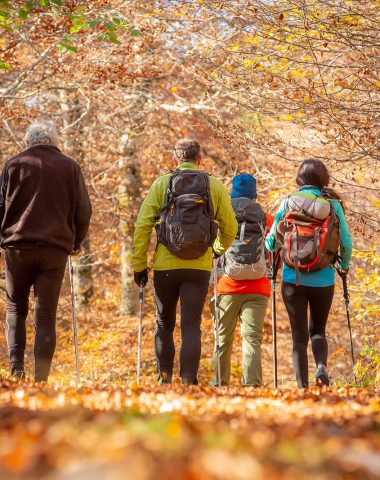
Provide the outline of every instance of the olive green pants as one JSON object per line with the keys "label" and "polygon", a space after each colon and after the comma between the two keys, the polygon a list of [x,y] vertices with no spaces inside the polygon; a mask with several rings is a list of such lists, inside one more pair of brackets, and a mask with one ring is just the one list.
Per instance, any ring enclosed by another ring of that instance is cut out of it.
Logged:
{"label": "olive green pants", "polygon": [[[221,385],[229,385],[231,366],[231,357],[234,335],[238,319],[240,319],[240,323],[242,343],[242,384],[248,386],[260,386],[262,382],[261,347],[264,319],[268,302],[268,297],[258,294],[220,294],[218,298],[219,331],[220,353]],[[214,348],[213,362],[214,374],[211,384],[216,385],[217,371],[217,357],[215,347]],[[215,322],[215,310],[214,301],[212,301],[210,307]]]}

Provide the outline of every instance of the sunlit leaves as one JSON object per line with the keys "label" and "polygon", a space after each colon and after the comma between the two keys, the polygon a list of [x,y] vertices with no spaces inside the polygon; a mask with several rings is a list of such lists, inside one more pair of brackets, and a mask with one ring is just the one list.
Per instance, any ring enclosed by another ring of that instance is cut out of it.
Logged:
{"label": "sunlit leaves", "polygon": [[9,63],[5,62],[4,61],[0,59],[0,70],[8,70],[12,67],[11,66]]}
{"label": "sunlit leaves", "polygon": [[60,0],[35,0],[26,2],[17,8],[9,2],[3,1],[0,2],[0,28],[8,30],[11,34],[14,29],[20,28],[23,22],[37,22],[40,15],[45,12],[49,12],[53,15],[51,19],[62,24],[67,25],[67,18],[70,22],[69,27],[60,40],[55,42],[61,51],[76,53],[83,43],[82,39],[84,35],[92,38],[101,43],[116,44],[120,44],[119,33],[129,29],[130,37],[136,37],[140,36],[140,30],[134,26],[128,25],[123,17],[119,14],[118,10],[109,6],[94,11],[83,4],[77,5],[74,9],[66,7],[64,2]]}
{"label": "sunlit leaves", "polygon": [[293,70],[289,72],[289,75],[292,77],[304,77],[306,75],[304,71],[300,70]]}
{"label": "sunlit leaves", "polygon": [[69,52],[76,53],[78,49],[77,48],[73,43],[73,39],[72,36],[66,36],[62,41],[58,42],[57,43],[61,51],[65,52]]}
{"label": "sunlit leaves", "polygon": [[[214,389],[207,387],[186,388],[179,384],[161,387],[148,382],[139,387],[135,382],[119,385],[84,384],[80,388],[21,384],[5,378],[1,383],[1,402],[3,423],[0,432],[1,451],[0,458],[4,478],[35,478],[34,471],[43,471],[51,478],[59,478],[69,467],[79,471],[82,478],[94,476],[94,465],[101,465],[101,475],[111,478],[123,478],[133,470],[133,478],[157,478],[157,471],[166,471],[175,465],[175,478],[212,480],[250,480],[254,478],[301,479],[310,477],[310,471],[317,471],[319,480],[329,480],[332,470],[336,476],[343,476],[347,471],[364,480],[375,478],[367,472],[377,472],[376,453],[377,441],[376,428],[380,411],[379,395],[373,390],[345,387],[335,387],[328,389],[312,388],[308,391],[242,388]],[[361,368],[364,377],[374,374],[364,364]],[[376,361],[376,352],[364,352]]]}
{"label": "sunlit leaves", "polygon": [[134,37],[136,37],[140,35],[140,31],[136,28],[135,27],[131,27],[129,31],[131,36]]}
{"label": "sunlit leaves", "polygon": [[[85,15],[78,15],[72,18],[72,25],[70,28],[70,34],[73,34],[78,32],[82,30],[86,30],[90,28],[90,26]],[[100,22],[98,21],[97,20],[95,24],[93,23],[94,28]]]}
{"label": "sunlit leaves", "polygon": [[18,13],[19,14],[19,18],[23,20],[27,19],[28,15],[28,12],[26,10],[22,9],[20,9]]}
{"label": "sunlit leaves", "polygon": [[305,95],[303,98],[304,103],[307,104],[311,104],[312,102],[312,100],[310,96],[309,95]]}
{"label": "sunlit leaves", "polygon": [[293,118],[292,114],[286,113],[288,114],[285,114],[279,117],[280,120],[283,120],[287,122],[291,122],[293,119]]}

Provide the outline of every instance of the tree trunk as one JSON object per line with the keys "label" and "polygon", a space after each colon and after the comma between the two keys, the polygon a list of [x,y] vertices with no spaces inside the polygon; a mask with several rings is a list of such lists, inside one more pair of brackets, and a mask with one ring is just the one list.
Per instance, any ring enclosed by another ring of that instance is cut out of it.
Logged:
{"label": "tree trunk", "polygon": [[[124,156],[119,159],[119,165],[123,180],[119,186],[119,206],[121,213],[119,227],[121,247],[120,249],[121,261],[121,299],[120,310],[122,315],[132,315],[137,312],[138,304],[137,289],[133,279],[133,270],[131,262],[132,248],[132,240],[134,228],[134,221],[136,217],[136,210],[135,206],[140,204],[140,188],[141,182],[138,168],[135,156]],[[131,209],[135,210],[133,213]]]}
{"label": "tree trunk", "polygon": [[[80,118],[81,114],[81,107],[78,99],[71,100],[67,98],[66,94],[62,91],[61,96],[61,108],[64,113],[63,118],[63,126],[68,132],[63,144],[64,153],[68,155],[83,165],[84,153],[81,141],[82,128],[80,120],[74,127],[76,135],[70,135],[70,126]],[[73,257],[74,282],[77,305],[87,305],[93,294],[92,261],[90,239],[89,232],[82,244],[81,253],[79,257]]]}
{"label": "tree trunk", "polygon": [[138,307],[138,291],[133,279],[133,270],[131,262],[132,250],[132,241],[134,225],[141,202],[140,188],[141,184],[138,154],[138,137],[142,134],[145,127],[145,115],[144,106],[146,105],[151,83],[151,79],[142,79],[135,85],[131,96],[132,100],[129,111],[129,118],[130,122],[120,140],[119,145],[119,170],[120,176],[118,192],[118,199],[120,218],[119,228],[121,251],[121,294],[120,311],[122,315],[131,315],[136,314]]}

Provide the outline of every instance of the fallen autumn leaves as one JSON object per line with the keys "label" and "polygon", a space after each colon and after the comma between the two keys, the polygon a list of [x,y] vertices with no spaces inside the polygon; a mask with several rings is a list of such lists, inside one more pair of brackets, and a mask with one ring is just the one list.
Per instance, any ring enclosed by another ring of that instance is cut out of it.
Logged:
{"label": "fallen autumn leaves", "polygon": [[135,383],[117,387],[98,385],[82,386],[79,390],[69,387],[39,386],[31,384],[16,384],[5,379],[0,385],[0,477],[6,479],[28,479],[59,480],[68,479],[93,480],[126,478],[136,480],[173,478],[180,480],[242,479],[351,479],[374,479],[380,477],[380,395],[376,392],[348,387],[324,389],[312,388],[308,391],[240,388],[214,389],[208,387],[158,386],[147,383],[139,387]]}

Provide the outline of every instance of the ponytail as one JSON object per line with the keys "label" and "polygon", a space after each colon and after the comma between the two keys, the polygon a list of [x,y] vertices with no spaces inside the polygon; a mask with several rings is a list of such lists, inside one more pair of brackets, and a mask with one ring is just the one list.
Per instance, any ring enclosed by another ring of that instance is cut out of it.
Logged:
{"label": "ponytail", "polygon": [[321,192],[323,197],[327,199],[331,199],[338,200],[342,207],[344,214],[345,212],[345,206],[342,198],[333,188],[325,187],[321,190]]}

